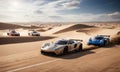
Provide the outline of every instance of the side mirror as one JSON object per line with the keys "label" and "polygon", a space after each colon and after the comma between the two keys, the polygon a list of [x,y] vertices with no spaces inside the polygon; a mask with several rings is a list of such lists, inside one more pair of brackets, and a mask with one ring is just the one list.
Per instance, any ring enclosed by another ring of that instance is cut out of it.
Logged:
{"label": "side mirror", "polygon": [[82,42],[83,42],[83,40],[79,40]]}
{"label": "side mirror", "polygon": [[89,38],[89,41],[92,41],[92,38]]}

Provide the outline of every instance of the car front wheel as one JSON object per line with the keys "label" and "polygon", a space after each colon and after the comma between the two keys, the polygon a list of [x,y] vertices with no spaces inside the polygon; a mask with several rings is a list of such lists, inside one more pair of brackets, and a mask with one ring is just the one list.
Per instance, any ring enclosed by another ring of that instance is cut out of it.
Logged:
{"label": "car front wheel", "polygon": [[63,51],[63,55],[64,54],[68,53],[68,47],[66,46]]}
{"label": "car front wheel", "polygon": [[78,49],[78,53],[79,52],[83,50],[82,48],[82,44],[80,44]]}

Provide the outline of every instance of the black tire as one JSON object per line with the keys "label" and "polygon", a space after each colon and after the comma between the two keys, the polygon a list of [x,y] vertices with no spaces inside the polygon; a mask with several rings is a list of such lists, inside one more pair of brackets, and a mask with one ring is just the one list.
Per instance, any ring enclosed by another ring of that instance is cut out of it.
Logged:
{"label": "black tire", "polygon": [[30,36],[30,33],[27,34]]}
{"label": "black tire", "polygon": [[21,36],[18,34],[14,35],[17,36]]}
{"label": "black tire", "polygon": [[41,54],[45,54],[45,52],[43,51],[41,51]]}
{"label": "black tire", "polygon": [[105,46],[109,45],[110,41],[108,40],[106,40],[105,45]]}
{"label": "black tire", "polygon": [[17,35],[20,36],[20,34]]}
{"label": "black tire", "polygon": [[80,44],[78,49],[78,53],[79,52],[83,50],[82,48],[82,44]]}
{"label": "black tire", "polygon": [[68,52],[68,47],[66,46],[63,51],[63,54],[67,54]]}
{"label": "black tire", "polygon": [[6,34],[9,36],[9,33]]}
{"label": "black tire", "polygon": [[74,47],[75,49],[77,46],[77,44],[75,44]]}
{"label": "black tire", "polygon": [[39,36],[41,35],[36,35]]}
{"label": "black tire", "polygon": [[100,44],[97,46],[102,47],[106,46],[107,40],[106,41],[105,39],[103,44]]}

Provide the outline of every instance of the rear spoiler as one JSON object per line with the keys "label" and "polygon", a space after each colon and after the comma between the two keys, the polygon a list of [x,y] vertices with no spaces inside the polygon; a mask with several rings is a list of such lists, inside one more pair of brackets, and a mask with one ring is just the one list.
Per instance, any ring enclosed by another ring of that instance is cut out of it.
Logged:
{"label": "rear spoiler", "polygon": [[77,39],[70,39],[72,40],[79,41],[83,42],[83,40]]}
{"label": "rear spoiler", "polygon": [[110,37],[110,35],[96,35],[99,36]]}

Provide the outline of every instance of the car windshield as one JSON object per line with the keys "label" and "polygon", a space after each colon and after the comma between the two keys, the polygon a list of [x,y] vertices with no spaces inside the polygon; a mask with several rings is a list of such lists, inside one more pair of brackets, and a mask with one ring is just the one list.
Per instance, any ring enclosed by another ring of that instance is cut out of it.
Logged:
{"label": "car windshield", "polygon": [[16,31],[11,31],[12,33],[16,33]]}
{"label": "car windshield", "polygon": [[62,45],[67,44],[67,41],[63,40],[60,40],[55,43],[56,44]]}
{"label": "car windshield", "polygon": [[95,39],[96,39],[100,40],[104,38],[102,37],[95,37]]}
{"label": "car windshield", "polygon": [[33,33],[38,33],[35,31],[33,31]]}

